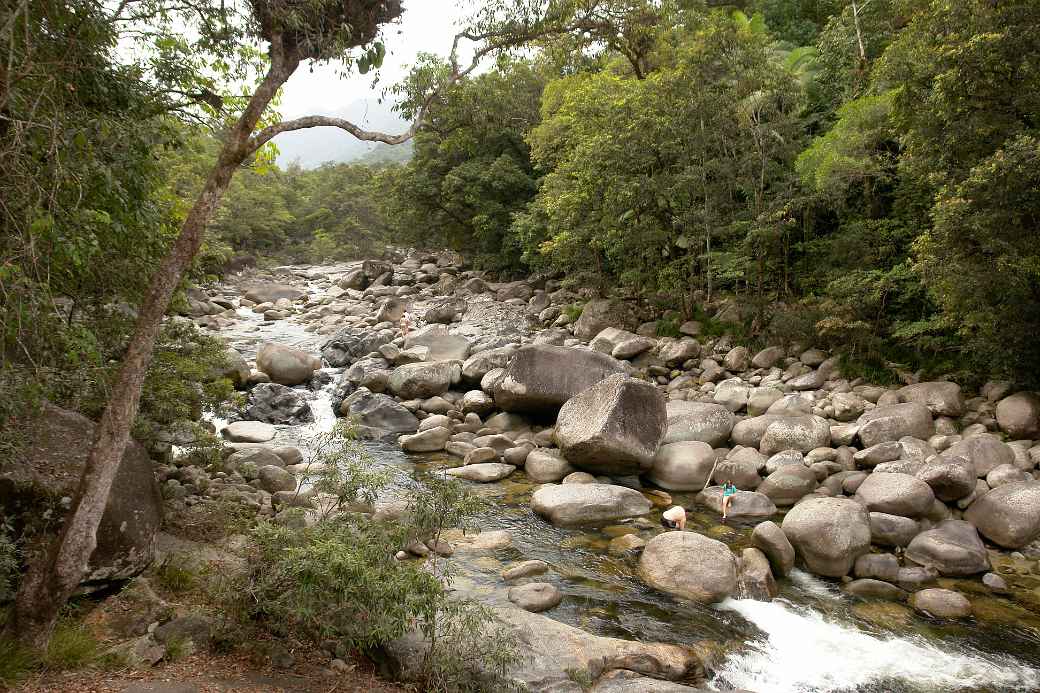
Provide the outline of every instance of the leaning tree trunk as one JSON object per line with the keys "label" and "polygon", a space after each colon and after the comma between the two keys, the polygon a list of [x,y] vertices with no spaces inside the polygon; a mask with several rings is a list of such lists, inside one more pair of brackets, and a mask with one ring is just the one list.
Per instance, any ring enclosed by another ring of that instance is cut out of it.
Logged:
{"label": "leaning tree trunk", "polygon": [[8,633],[33,648],[44,649],[48,643],[61,610],[87,571],[89,559],[97,545],[96,533],[104,512],[111,487],[130,436],[131,426],[137,414],[142,387],[164,316],[184,272],[196,255],[203,240],[205,228],[218,206],[237,168],[251,152],[249,140],[262,114],[281,86],[296,69],[300,59],[285,52],[277,35],[271,44],[271,67],[230,132],[212,172],[183,223],[179,235],[154,275],[139,312],[134,331],[99,425],[73,504],[61,531],[47,551],[32,560],[19,588],[12,617],[7,624]]}

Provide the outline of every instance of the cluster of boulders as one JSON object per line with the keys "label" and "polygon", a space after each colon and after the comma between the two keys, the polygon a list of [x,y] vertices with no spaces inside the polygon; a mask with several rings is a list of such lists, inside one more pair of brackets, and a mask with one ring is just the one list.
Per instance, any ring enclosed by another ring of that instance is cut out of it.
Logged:
{"label": "cluster of boulders", "polygon": [[[1016,551],[1040,536],[1040,444],[1040,395],[994,382],[970,399],[954,382],[911,382],[900,387],[884,387],[842,377],[838,359],[815,348],[773,346],[754,353],[727,338],[703,338],[700,323],[680,324],[677,337],[660,337],[657,323],[640,321],[638,307],[617,299],[593,299],[574,309],[581,297],[549,280],[495,283],[479,273],[464,271],[458,257],[414,254],[399,262],[367,262],[337,277],[299,273],[324,287],[325,295],[300,297],[297,318],[308,330],[329,336],[320,349],[323,362],[344,370],[332,387],[337,414],[353,418],[364,437],[396,439],[408,453],[447,452],[462,459],[448,474],[477,482],[495,482],[523,469],[529,480],[543,484],[531,497],[532,511],[561,526],[604,524],[647,515],[667,501],[669,493],[695,493],[697,505],[721,511],[721,483],[728,480],[739,489],[730,506],[731,519],[755,526],[755,544],[737,557],[713,538],[666,533],[646,541],[628,538],[631,550],[643,549],[638,568],[649,585],[688,598],[714,602],[731,594],[774,595],[776,580],[797,564],[819,575],[847,578],[850,593],[906,598],[943,576],[985,576],[986,584],[1000,590],[1001,578],[992,574],[987,545]],[[280,424],[306,420],[301,403],[277,387],[314,381],[319,362],[313,355],[270,345],[244,380],[257,385],[249,392],[250,419]],[[452,325],[477,304],[502,307],[512,331],[480,335]],[[704,566],[680,571],[668,568],[676,555],[684,566]],[[416,318],[411,329],[402,319],[407,309]],[[739,310],[725,303],[720,312]]]}

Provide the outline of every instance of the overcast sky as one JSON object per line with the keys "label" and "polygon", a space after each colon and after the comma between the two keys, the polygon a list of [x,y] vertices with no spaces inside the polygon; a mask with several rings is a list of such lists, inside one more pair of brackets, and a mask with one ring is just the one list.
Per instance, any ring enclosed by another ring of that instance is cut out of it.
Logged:
{"label": "overcast sky", "polygon": [[427,52],[447,56],[458,21],[468,13],[468,8],[460,6],[459,0],[404,0],[405,11],[400,24],[386,27],[384,41],[388,51],[381,72],[381,82],[373,87],[371,74],[364,76],[356,74],[343,78],[337,75],[335,66],[329,65],[314,68],[313,73],[305,66],[298,70],[285,85],[280,110],[284,117],[289,118],[310,114],[329,115],[341,113],[352,103],[360,99],[376,100],[384,88],[393,84],[406,74],[419,52]]}

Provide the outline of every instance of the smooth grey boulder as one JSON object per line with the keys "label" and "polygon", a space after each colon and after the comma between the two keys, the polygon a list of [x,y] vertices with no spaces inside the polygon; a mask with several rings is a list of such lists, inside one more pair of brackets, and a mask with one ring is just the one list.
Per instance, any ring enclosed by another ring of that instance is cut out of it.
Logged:
{"label": "smooth grey boulder", "polygon": [[762,551],[754,547],[749,547],[742,550],[738,564],[738,593],[742,598],[763,601],[769,601],[778,595],[778,589],[771,568],[769,560]]}
{"label": "smooth grey boulder", "polygon": [[530,612],[537,613],[545,611],[555,607],[562,601],[563,596],[559,589],[552,584],[535,582],[511,587],[508,592],[508,600],[519,607]]}
{"label": "smooth grey boulder", "polygon": [[513,466],[508,464],[492,462],[466,464],[465,466],[449,469],[445,472],[451,476],[482,483],[488,483],[498,481],[507,477],[517,469]]}
{"label": "smooth grey boulder", "polygon": [[511,359],[503,377],[495,383],[493,393],[496,404],[505,411],[519,412],[552,413],[573,397],[611,375],[625,372],[622,364],[610,356],[589,350],[537,344],[520,347]]}
{"label": "smooth grey boulder", "polygon": [[287,299],[292,302],[306,296],[306,292],[298,288],[289,285],[276,283],[266,283],[247,287],[243,294],[243,297],[257,304],[268,303],[274,303],[281,299]]}
{"label": "smooth grey boulder", "polygon": [[342,367],[351,365],[357,360],[371,353],[379,351],[380,348],[394,340],[397,335],[397,331],[393,329],[374,330],[362,327],[347,327],[342,329],[322,345],[321,350],[322,357],[331,367]]}
{"label": "smooth grey boulder", "polygon": [[268,375],[273,383],[290,386],[305,383],[313,377],[314,372],[321,367],[320,358],[301,350],[274,343],[264,343],[258,351],[256,361],[258,370]]}
{"label": "smooth grey boulder", "polygon": [[704,604],[717,603],[734,594],[737,588],[737,563],[735,557],[727,546],[721,542],[694,532],[671,531],[659,534],[648,542],[640,558],[638,568],[640,576],[645,583],[654,588],[681,598]]}
{"label": "smooth grey boulder", "polygon": [[928,484],[909,474],[874,472],[863,481],[856,492],[855,497],[868,511],[879,512],[913,518],[919,518],[927,515],[932,508],[935,498],[933,491]]}
{"label": "smooth grey boulder", "polygon": [[276,431],[273,425],[267,423],[255,421],[238,421],[230,424],[221,430],[221,434],[231,442],[240,443],[262,443],[270,441],[275,437]]}
{"label": "smooth grey boulder", "polygon": [[471,355],[462,365],[462,377],[466,380],[472,382],[480,382],[486,374],[497,368],[505,368],[518,348],[512,345],[481,351]]}
{"label": "smooth grey boulder", "polygon": [[419,421],[412,412],[388,395],[373,393],[363,387],[345,398],[340,408],[340,415],[353,419],[357,423],[360,437],[376,438],[391,434],[415,432],[419,426]]}
{"label": "smooth grey boulder", "polygon": [[651,384],[616,373],[568,400],[560,410],[554,435],[555,441],[566,460],[576,467],[595,473],[617,476],[637,474],[650,469],[660,441],[665,431],[666,415],[664,394]]}
{"label": "smooth grey boulder", "polygon": [[590,340],[607,327],[617,327],[629,330],[636,330],[638,322],[631,308],[623,302],[615,299],[594,299],[585,304],[579,317],[574,326],[574,333],[577,338],[583,340]]}
{"label": "smooth grey boulder", "polygon": [[1040,392],[1019,392],[1002,399],[997,403],[995,414],[999,426],[1011,439],[1031,439],[1040,438]]}
{"label": "smooth grey boulder", "polygon": [[991,435],[976,435],[962,440],[954,444],[943,453],[943,457],[961,457],[970,461],[978,478],[984,478],[995,468],[1005,464],[1014,464],[1015,460],[1014,452],[1011,447]]}
{"label": "smooth grey boulder", "polygon": [[660,446],[654,457],[652,466],[647,476],[650,481],[661,488],[674,491],[702,491],[708,481],[716,460],[716,454],[709,444],[699,441],[680,441]]}
{"label": "smooth grey boulder", "polygon": [[296,480],[292,473],[280,466],[268,465],[258,469],[258,476],[261,488],[270,493],[274,493],[284,491],[294,491],[297,485]]}
{"label": "smooth grey boulder", "polygon": [[451,333],[445,325],[435,324],[411,332],[405,337],[404,346],[405,351],[414,347],[426,347],[428,351],[426,361],[430,362],[443,361],[466,361],[470,347],[470,342],[466,337]]}
{"label": "smooth grey boulder", "polygon": [[906,436],[926,440],[934,434],[935,426],[931,412],[925,405],[915,402],[878,406],[862,415],[857,422],[859,426],[858,435],[864,447],[870,447],[886,441],[897,441]]}
{"label": "smooth grey boulder", "polygon": [[529,479],[533,481],[542,483],[557,482],[575,471],[574,467],[569,464],[556,450],[536,449],[529,452],[525,460],[524,469]]}
{"label": "smooth grey boulder", "polygon": [[450,429],[443,427],[435,427],[409,435],[404,435],[399,438],[399,443],[404,451],[411,452],[433,452],[443,450],[452,434]]}
{"label": "smooth grey boulder", "polygon": [[913,593],[910,598],[910,604],[917,611],[937,619],[949,620],[967,618],[972,612],[970,601],[963,595],[952,590],[937,588],[930,588]]}
{"label": "smooth grey boulder", "polygon": [[975,490],[976,482],[976,472],[973,464],[966,458],[949,454],[929,459],[915,472],[915,476],[929,485],[938,499],[945,502],[952,502],[968,496]]}
{"label": "smooth grey boulder", "polygon": [[404,400],[423,399],[441,395],[448,391],[459,368],[458,364],[448,361],[435,361],[414,363],[399,366],[393,370],[389,378],[388,384],[390,391]]}
{"label": "smooth grey boulder", "polygon": [[1031,481],[1006,484],[985,493],[974,501],[965,512],[964,519],[973,524],[984,537],[1004,548],[1015,549],[1021,548],[1040,535],[1040,482]]}
{"label": "smooth grey boulder", "polygon": [[945,520],[934,528],[921,533],[913,539],[907,547],[905,554],[908,559],[919,565],[937,570],[940,575],[962,577],[990,571],[990,561],[985,547],[973,525],[961,520]]}
{"label": "smooth grey boulder", "polygon": [[698,441],[703,442],[714,448],[719,447],[727,442],[734,427],[735,417],[726,407],[717,404],[677,400],[673,400],[666,403],[667,429],[661,444],[666,444],[684,441]]}
{"label": "smooth grey boulder", "polygon": [[532,510],[557,526],[568,527],[599,524],[648,514],[652,504],[641,493],[627,487],[598,483],[587,484],[546,485],[540,488],[532,495],[531,504]]}
{"label": "smooth grey boulder", "polygon": [[810,572],[829,577],[841,577],[847,575],[858,557],[868,552],[870,548],[871,534],[868,512],[852,498],[808,498],[793,507],[784,518],[781,528]]}
{"label": "smooth grey boulder", "polygon": [[756,490],[767,497],[778,506],[792,506],[805,496],[813,492],[818,486],[817,478],[813,471],[804,466],[798,465],[783,465],[765,479]]}
{"label": "smooth grey boulder", "polygon": [[289,387],[275,383],[261,383],[250,389],[247,396],[246,404],[240,413],[244,419],[272,424],[282,424],[295,425],[309,422],[314,419],[310,406],[302,393]]}
{"label": "smooth grey boulder", "polygon": [[878,512],[869,512],[872,543],[882,546],[903,547],[907,546],[920,531],[920,523],[916,520],[901,516]]}
{"label": "smooth grey boulder", "polygon": [[878,599],[892,601],[904,601],[908,595],[904,590],[888,582],[871,578],[861,578],[848,583],[844,588],[847,593],[865,599]]}
{"label": "smooth grey boulder", "polygon": [[786,450],[792,449],[807,453],[816,448],[830,446],[830,427],[826,420],[816,416],[791,416],[779,414],[766,414],[742,420],[733,427],[732,439],[737,444],[758,449],[767,456]]}
{"label": "smooth grey boulder", "polygon": [[[728,510],[728,518],[736,521],[745,520],[758,520],[776,515],[777,510],[776,505],[768,496],[759,492],[738,490],[732,497]],[[722,507],[722,486],[714,486],[701,491],[696,498],[697,503],[705,506],[721,515]]]}
{"label": "smooth grey boulder", "polygon": [[906,386],[897,391],[896,394],[900,401],[918,403],[927,407],[934,416],[941,416],[958,417],[964,414],[965,408],[965,401],[959,384],[951,382],[923,382]]}
{"label": "smooth grey boulder", "polygon": [[[4,460],[0,468],[0,517],[13,520],[19,517],[38,517],[45,511],[52,516],[46,521],[41,521],[31,541],[43,547],[57,531],[67,511],[62,499],[74,497],[87,462],[91,442],[95,438],[96,423],[78,413],[57,407],[45,401],[35,419],[21,421],[26,438],[23,453]],[[163,518],[163,501],[154,473],[154,466],[144,446],[130,438],[117,466],[96,533],[96,544],[86,561],[80,585],[88,591],[134,577],[149,567],[155,558],[157,537]]]}
{"label": "smooth grey boulder", "polygon": [[774,573],[780,577],[788,575],[794,567],[796,553],[794,548],[781,528],[776,523],[767,520],[756,525],[751,535],[751,544],[763,552],[769,561]]}

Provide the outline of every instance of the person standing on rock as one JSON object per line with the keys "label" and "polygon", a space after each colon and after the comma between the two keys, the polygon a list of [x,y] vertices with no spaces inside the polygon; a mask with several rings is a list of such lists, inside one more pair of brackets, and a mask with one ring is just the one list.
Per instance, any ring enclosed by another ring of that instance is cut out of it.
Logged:
{"label": "person standing on rock", "polygon": [[402,331],[405,336],[407,336],[411,329],[411,318],[410,313],[406,310],[403,314],[400,322]]}
{"label": "person standing on rock", "polygon": [[681,531],[685,529],[686,521],[686,514],[685,509],[681,506],[673,506],[662,513],[662,525],[668,529],[677,529]]}
{"label": "person standing on rock", "polygon": [[722,512],[722,520],[725,521],[728,515],[728,511],[732,501],[738,489],[728,480],[723,484],[721,508]]}

